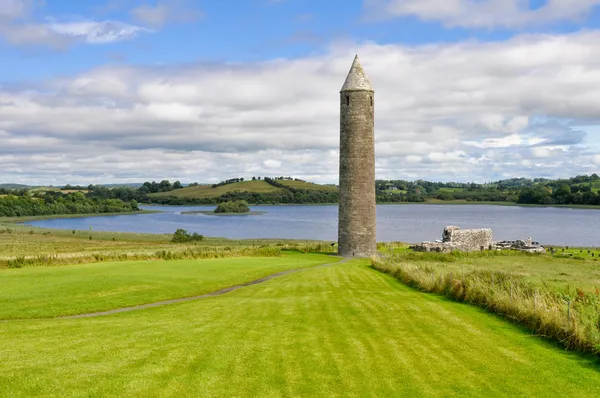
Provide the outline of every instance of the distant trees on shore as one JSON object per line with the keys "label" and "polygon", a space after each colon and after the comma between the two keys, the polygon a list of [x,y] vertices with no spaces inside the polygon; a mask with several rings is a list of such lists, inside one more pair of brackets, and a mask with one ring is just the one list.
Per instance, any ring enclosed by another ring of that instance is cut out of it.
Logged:
{"label": "distant trees on shore", "polygon": [[[376,180],[375,187],[377,203],[393,203],[406,202],[417,203],[435,199],[442,201],[451,201],[455,200],[501,202],[549,205],[553,204],[566,205],[600,205],[600,178],[596,173],[589,176],[582,175],[567,179],[559,179],[553,180],[541,178],[531,179],[517,178],[482,184],[472,183],[394,180]],[[179,181],[145,182],[141,187],[119,186],[111,188],[99,185],[90,185],[85,187],[66,185],[64,189],[84,191],[80,193],[87,198],[100,200],[117,199],[126,202],[134,200],[141,203],[168,205],[198,205],[217,204],[229,201],[244,200],[250,204],[308,204],[337,203],[339,199],[338,191],[315,185],[312,189],[300,188],[282,183],[283,180],[304,181],[293,177],[252,177],[253,181],[261,180],[278,189],[270,192],[229,191],[219,196],[206,197],[153,196],[152,193],[169,192],[184,187]],[[0,187],[0,196],[9,194],[20,196],[28,194],[26,189],[14,190]],[[212,186],[214,187],[247,181],[240,177],[223,181]],[[198,182],[187,186],[199,186]],[[55,191],[47,194],[62,194]]]}
{"label": "distant trees on shore", "polygon": [[51,191],[46,193],[33,196],[26,195],[18,196],[10,194],[6,196],[0,197],[0,217],[11,217],[72,214],[84,214],[109,213],[132,212],[140,210],[137,201],[133,200],[127,202],[117,199],[99,199],[86,197],[82,192],[77,192],[69,194],[65,194],[55,191]]}
{"label": "distant trees on shore", "polygon": [[472,201],[506,202],[549,205],[553,204],[568,205],[600,205],[600,178],[596,173],[589,176],[583,175],[567,179],[558,179],[554,180],[541,178],[532,179],[516,178],[483,184],[450,182],[446,183],[419,180],[415,181],[395,180],[376,180],[376,186],[377,198],[379,202],[418,202],[430,199],[437,199],[443,201],[461,200]]}

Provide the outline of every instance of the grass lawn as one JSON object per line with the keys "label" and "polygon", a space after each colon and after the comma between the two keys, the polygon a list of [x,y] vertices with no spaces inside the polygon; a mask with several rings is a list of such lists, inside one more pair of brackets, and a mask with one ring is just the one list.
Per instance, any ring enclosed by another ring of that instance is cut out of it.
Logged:
{"label": "grass lawn", "polygon": [[194,296],[260,278],[280,271],[311,266],[338,261],[336,257],[314,254],[307,255],[289,254],[284,257],[165,261],[138,261],[92,264],[85,264],[57,267],[37,267],[0,270],[0,319],[23,318],[39,318],[78,314],[106,310],[175,298]]}
{"label": "grass lawn", "polygon": [[0,323],[0,394],[15,397],[48,396],[144,396],[262,396],[551,396],[588,397],[600,395],[600,367],[593,359],[562,351],[515,326],[471,306],[454,303],[435,295],[420,293],[369,267],[367,259],[322,268],[311,268],[221,296],[185,303],[96,318],[69,320],[29,320]]}

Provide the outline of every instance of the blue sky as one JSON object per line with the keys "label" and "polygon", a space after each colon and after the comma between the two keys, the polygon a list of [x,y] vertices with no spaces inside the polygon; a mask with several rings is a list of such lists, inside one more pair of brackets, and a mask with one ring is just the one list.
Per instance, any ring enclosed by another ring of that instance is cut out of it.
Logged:
{"label": "blue sky", "polygon": [[137,0],[0,0],[0,182],[51,183],[121,182],[168,178],[186,181],[213,181],[237,176],[266,175],[290,175],[320,182],[337,181],[338,102],[336,97],[354,55],[358,52],[377,92],[377,177],[386,178],[479,181],[521,176],[559,177],[596,172],[600,163],[600,71],[598,43],[600,39],[600,0],[244,0],[215,1],[173,0],[153,1]]}
{"label": "blue sky", "polygon": [[[282,57],[289,58],[301,57],[325,51],[332,40],[344,40],[360,42],[373,41],[382,44],[404,43],[410,45],[468,40],[503,40],[520,33],[528,32],[569,33],[585,27],[596,28],[600,20],[600,8],[592,7],[583,24],[579,21],[558,21],[542,27],[521,26],[516,29],[482,27],[475,29],[459,27],[446,28],[438,21],[425,21],[410,15],[400,18],[370,18],[363,0],[264,0],[190,1],[168,2],[126,0],[122,1],[91,0],[78,2],[69,0],[46,0],[43,6],[32,7],[30,19],[42,24],[49,18],[57,18],[65,22],[82,18],[98,21],[110,20],[144,27],[131,11],[143,5],[158,7],[162,4],[182,8],[182,13],[193,12],[188,22],[166,19],[164,26],[148,26],[153,32],[140,33],[133,39],[112,42],[108,45],[94,46],[79,43],[64,51],[52,51],[42,47],[30,48],[15,47],[5,42],[0,48],[5,60],[0,66],[2,81],[36,79],[79,72],[105,63],[120,62],[145,65],[173,63],[208,62],[250,62]],[[532,0],[530,8],[538,8],[546,4],[546,0]],[[38,67],[42,58],[45,68]]]}

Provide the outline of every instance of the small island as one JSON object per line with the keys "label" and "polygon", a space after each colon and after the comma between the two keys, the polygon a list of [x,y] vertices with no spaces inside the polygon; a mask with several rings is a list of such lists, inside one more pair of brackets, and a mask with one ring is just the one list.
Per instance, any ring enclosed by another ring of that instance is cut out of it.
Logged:
{"label": "small island", "polygon": [[220,203],[214,211],[193,211],[183,212],[180,214],[194,214],[217,215],[254,215],[263,214],[266,212],[256,211],[251,211],[248,204],[245,200],[239,200],[235,201],[229,201]]}
{"label": "small island", "polygon": [[239,200],[235,201],[229,201],[220,203],[214,211],[214,213],[224,214],[227,213],[234,213],[238,214],[243,213],[250,213],[250,209],[248,203],[244,200]]}

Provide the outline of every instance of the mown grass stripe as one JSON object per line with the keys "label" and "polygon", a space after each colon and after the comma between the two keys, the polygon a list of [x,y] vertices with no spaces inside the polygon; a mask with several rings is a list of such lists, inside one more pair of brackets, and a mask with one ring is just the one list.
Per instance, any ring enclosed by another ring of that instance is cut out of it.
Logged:
{"label": "mown grass stripe", "polygon": [[268,283],[241,289],[219,297],[105,317],[41,322],[32,320],[0,325],[0,391],[11,391],[12,396],[199,396],[493,396],[595,396],[600,394],[600,368],[589,358],[562,351],[547,343],[524,333],[522,329],[473,307],[454,303],[437,296],[420,293],[368,267],[368,261],[359,260],[282,276]]}

